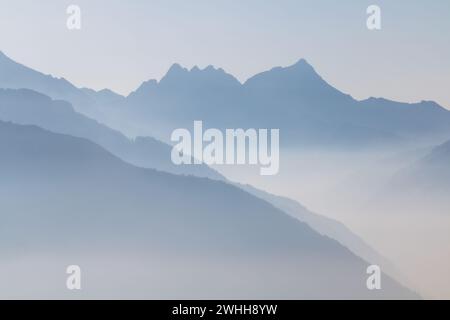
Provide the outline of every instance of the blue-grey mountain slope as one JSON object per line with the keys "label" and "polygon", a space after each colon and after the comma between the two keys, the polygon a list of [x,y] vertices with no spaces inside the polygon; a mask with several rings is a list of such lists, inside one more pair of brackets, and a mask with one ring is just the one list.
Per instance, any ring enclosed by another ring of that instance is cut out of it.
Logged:
{"label": "blue-grey mountain slope", "polygon": [[22,64],[16,62],[0,51],[0,88],[18,89],[27,88],[44,94],[54,99],[68,101],[80,112],[84,113],[96,118],[107,118],[107,110],[102,109],[114,100],[120,101],[123,97],[109,90],[102,90],[98,92],[90,89],[81,89],[76,87],[64,78],[59,78],[36,71]]}
{"label": "blue-grey mountain slope", "polygon": [[150,80],[145,82],[134,92],[125,98],[108,90],[97,91],[77,88],[64,79],[59,79],[33,70],[15,62],[4,54],[0,54],[0,88],[28,88],[45,94],[54,99],[61,99],[70,102],[76,110],[129,135],[148,135],[167,142],[174,128],[191,128],[193,120],[203,120],[205,127],[226,128],[280,128],[282,133],[282,146],[296,147],[300,146],[321,147],[343,149],[394,145],[407,142],[414,143],[420,138],[425,143],[434,143],[450,135],[450,112],[433,102],[426,101],[410,104],[372,98],[364,101],[358,101],[334,88],[318,75],[312,66],[302,59],[291,66],[274,68],[256,75],[242,84],[223,70],[210,66],[202,70],[196,67],[188,70],[175,63],[160,81]]}
{"label": "blue-grey mountain slope", "polygon": [[[287,215],[265,202],[237,188],[224,183],[207,179],[173,175],[129,165],[88,140],[49,132],[33,126],[24,126],[0,122],[1,225],[0,230],[2,260],[20,269],[36,260],[33,269],[28,271],[40,281],[47,276],[39,275],[40,257],[71,257],[83,266],[100,267],[103,275],[112,280],[106,283],[93,276],[84,294],[103,298],[102,291],[107,286],[108,292],[118,292],[120,297],[146,297],[167,291],[177,294],[169,288],[192,289],[186,297],[281,297],[302,298],[311,297],[336,298],[417,298],[414,294],[383,275],[383,289],[370,291],[366,287],[366,263],[336,242],[315,232],[305,224]],[[54,275],[48,275],[47,286],[30,289],[31,283],[23,282],[23,275],[2,274],[1,296],[9,295],[18,286],[26,286],[26,292],[63,296],[69,291],[59,284],[53,287]],[[157,265],[159,284],[145,281],[146,276],[151,276]],[[128,264],[125,273],[114,273],[122,262],[125,256]],[[142,277],[130,287],[122,287],[121,283],[128,283],[137,273]],[[178,279],[180,266],[189,279]],[[202,271],[201,267],[209,266],[207,275]],[[148,257],[151,261],[157,257],[149,266],[145,261]]]}
{"label": "blue-grey mountain slope", "polygon": [[336,240],[356,254],[365,260],[382,267],[384,271],[392,275],[397,279],[401,279],[400,272],[386,259],[380,255],[377,251],[372,248],[362,239],[356,235],[343,224],[337,221],[316,213],[312,212],[296,201],[288,198],[271,194],[257,189],[249,185],[243,185],[237,184],[237,186],[253,195],[266,201],[288,214],[307,224],[316,231],[321,234]]}
{"label": "blue-grey mountain slope", "polygon": [[9,121],[20,124],[36,125],[53,132],[67,134],[88,139],[100,145],[117,156],[126,161],[138,166],[157,169],[178,174],[188,174],[216,179],[223,179],[219,174],[205,165],[191,166],[187,165],[177,166],[170,161],[170,155],[171,149],[168,145],[150,137],[140,137],[130,140],[118,131],[109,128],[75,111],[69,103],[62,101],[55,101],[44,95],[27,89],[14,90],[10,89],[0,89],[0,120]]}
{"label": "blue-grey mountain slope", "polygon": [[445,190],[450,191],[450,140],[436,147],[426,156],[417,163],[415,167],[415,174],[420,178],[424,178],[424,182],[429,184],[433,184],[437,187],[441,187],[447,189]]}
{"label": "blue-grey mountain slope", "polygon": [[402,196],[402,198],[410,198],[416,200],[422,199],[424,203],[434,202],[434,206],[450,210],[450,140],[435,147],[427,154],[416,161],[412,164],[406,166],[394,175],[388,184],[388,189],[393,195]]}
{"label": "blue-grey mountain slope", "polygon": [[[208,167],[199,165],[193,166],[186,165],[182,166],[173,165],[170,159],[170,146],[151,138],[143,138],[139,137],[131,141],[119,132],[111,129],[74,111],[70,104],[62,101],[55,101],[41,94],[25,89],[14,90],[6,89],[0,89],[0,120],[26,125],[35,125],[56,133],[60,133],[88,139],[103,147],[118,157],[134,165],[145,168],[150,168],[171,173],[200,176],[225,181],[226,179]],[[338,241],[353,252],[367,261],[384,266],[384,270],[393,275],[392,268],[389,263],[350,230],[338,222],[311,212],[295,201],[288,199],[271,195],[249,186],[237,185],[250,193],[267,201],[283,211],[304,222],[320,233]]]}
{"label": "blue-grey mountain slope", "polygon": [[[450,141],[431,148],[431,151],[422,150],[419,157],[411,160],[405,160],[403,165],[389,175],[383,176],[377,186],[360,206],[360,211],[369,216],[389,217],[392,221],[404,218],[414,225],[416,229],[427,228],[433,230],[433,239],[440,236],[442,237],[430,252],[436,252],[443,242],[448,243],[447,239],[450,214]],[[424,221],[412,223],[419,218]]]}
{"label": "blue-grey mountain slope", "polygon": [[305,60],[301,60],[295,64],[284,68],[278,67],[256,75],[242,84],[222,70],[209,67],[203,71],[196,68],[189,70],[174,64],[160,82],[152,81],[147,82],[119,103],[121,109],[136,122],[143,121],[155,125],[155,135],[168,138],[172,129],[180,127],[191,127],[194,120],[202,119],[206,127],[227,128],[231,127],[256,128],[279,128],[282,133],[282,146],[302,146],[325,147],[335,149],[395,145],[399,143],[413,142],[419,138],[427,142],[442,138],[450,133],[450,112],[433,102],[422,102],[413,104],[399,103],[382,99],[370,99],[363,101],[358,101],[334,88],[321,78]]}

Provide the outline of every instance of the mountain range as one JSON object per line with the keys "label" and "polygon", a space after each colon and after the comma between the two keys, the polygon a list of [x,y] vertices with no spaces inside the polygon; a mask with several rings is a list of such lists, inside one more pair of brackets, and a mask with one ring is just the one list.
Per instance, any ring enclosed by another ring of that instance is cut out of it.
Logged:
{"label": "mountain range", "polygon": [[410,143],[434,143],[447,140],[450,135],[450,112],[434,102],[404,103],[374,97],[360,102],[329,85],[304,58],[291,66],[275,68],[255,75],[242,84],[235,78],[221,69],[210,66],[202,70],[197,67],[188,70],[175,63],[160,81],[148,80],[125,98],[109,90],[98,91],[77,88],[65,80],[52,77],[26,67],[0,53],[0,88],[27,88],[45,94],[54,99],[60,99],[70,102],[76,110],[131,136],[139,135],[152,136],[169,143],[171,132],[176,128],[191,128],[194,120],[202,120],[207,127],[220,128],[279,128],[281,132],[281,146],[291,147],[362,148]]}
{"label": "mountain range", "polygon": [[224,179],[221,175],[205,165],[190,166],[186,165],[175,166],[170,160],[171,146],[150,137],[137,137],[133,139],[129,139],[121,133],[106,126],[75,111],[70,103],[60,100],[53,100],[49,97],[37,92],[27,89],[0,89],[0,119],[20,124],[29,124],[36,125],[51,131],[71,135],[88,139],[100,145],[124,160],[138,166],[152,168],[177,174],[183,174],[209,177],[215,179]]}
{"label": "mountain range", "polygon": [[208,126],[216,128],[279,128],[282,135],[282,145],[290,147],[308,146],[334,148],[360,148],[391,145],[420,140],[427,142],[448,138],[450,131],[450,112],[433,102],[425,101],[411,104],[373,98],[362,101],[358,101],[334,88],[319,76],[311,65],[302,59],[295,64],[286,68],[278,67],[256,75],[242,84],[221,69],[207,68],[203,70],[196,68],[189,70],[175,64],[159,82],[151,81],[144,84],[124,100],[120,101],[116,106],[137,123],[140,119],[151,125],[155,122],[159,131],[162,122],[167,128],[155,134],[162,137],[168,137],[172,129],[180,127],[191,127],[194,120],[201,119]]}
{"label": "mountain range", "polygon": [[[97,122],[75,111],[69,103],[61,100],[54,100],[42,94],[26,89],[0,89],[0,120],[26,125],[35,125],[55,133],[59,133],[87,139],[101,146],[124,161],[139,167],[152,169],[180,175],[190,175],[224,181],[233,184],[224,177],[206,165],[187,165],[175,166],[170,159],[171,147],[150,137],[138,137],[134,140],[130,140],[119,132]],[[317,214],[310,211],[296,201],[269,194],[248,185],[234,184],[235,186],[272,204],[284,212],[306,223],[316,231],[338,241],[359,256],[368,261],[382,265],[384,270],[393,276],[397,274],[394,267],[378,253],[350,230],[337,221]]]}
{"label": "mountain range", "polygon": [[[69,82],[28,68],[0,53],[0,89],[0,113],[0,120],[11,121],[17,124],[0,122],[3,135],[1,150],[5,157],[0,163],[5,178],[3,212],[11,212],[20,216],[8,216],[4,229],[4,241],[13,239],[19,251],[31,252],[36,245],[37,250],[60,250],[57,239],[74,249],[97,242],[102,249],[110,248],[106,243],[129,249],[128,244],[140,251],[140,244],[157,251],[194,253],[194,247],[209,254],[213,251],[227,253],[237,251],[245,256],[252,252],[268,252],[256,258],[266,262],[269,254],[286,257],[304,273],[283,296],[308,297],[307,293],[294,286],[306,283],[317,284],[309,294],[328,297],[418,297],[389,279],[385,293],[371,293],[361,286],[366,275],[358,273],[357,281],[343,269],[364,271],[365,261],[376,261],[384,266],[390,264],[342,224],[311,212],[295,201],[275,196],[249,186],[234,184],[207,166],[174,166],[169,160],[171,147],[166,143],[172,130],[179,127],[191,128],[193,120],[203,120],[207,127],[226,128],[280,128],[282,133],[282,147],[297,147],[356,149],[414,144],[434,144],[450,137],[450,112],[433,102],[402,103],[376,98],[358,101],[334,88],[321,78],[304,59],[289,67],[280,67],[258,74],[242,84],[223,70],[210,66],[202,70],[196,67],[188,70],[175,63],[160,81],[148,80],[126,98],[107,89],[99,91],[76,87]],[[422,168],[436,158],[445,160],[446,143],[424,160]],[[24,221],[23,232],[35,236],[36,241],[27,241],[27,236],[17,237],[20,228],[19,220]],[[300,226],[287,229],[280,240],[268,229],[270,224],[281,234],[288,224]],[[74,227],[85,231],[86,241],[72,236]],[[122,234],[119,225],[125,228],[125,238],[117,242],[113,235]],[[349,281],[348,290],[336,290],[343,284],[339,278]],[[211,237],[217,247],[212,250],[205,245]],[[332,278],[330,288],[322,282],[321,277]],[[179,213],[195,213],[192,221]],[[326,266],[330,263],[340,266],[331,272]],[[212,200],[226,205],[218,209],[212,204]],[[248,263],[258,270],[258,265],[252,259]],[[47,231],[54,224],[59,231]],[[292,280],[286,277],[280,280],[286,284]],[[28,200],[19,205],[20,196]],[[170,235],[164,234],[163,230],[172,230]],[[250,225],[257,222],[257,226],[254,231]],[[254,216],[262,212],[264,219]],[[236,234],[236,242],[228,238]],[[112,223],[103,224],[112,217]],[[201,179],[193,176],[215,179]]]}
{"label": "mountain range", "polygon": [[[159,265],[165,266],[158,279],[170,287],[179,274],[169,267],[175,259],[179,265],[185,263],[183,270],[192,277],[189,282],[192,297],[210,297],[203,272],[199,272],[200,263],[194,267],[190,263],[202,257],[208,257],[207,264],[217,266],[207,270],[218,283],[232,273],[235,280],[229,290],[223,283],[215,288],[217,296],[261,297],[390,298],[418,298],[415,294],[400,286],[388,276],[383,275],[383,290],[366,290],[366,263],[335,241],[320,235],[305,224],[291,217],[267,203],[229,184],[204,178],[180,176],[136,167],[124,162],[89,140],[49,132],[34,126],[24,126],[0,121],[0,159],[2,220],[0,238],[3,259],[9,259],[12,253],[23,257],[15,261],[19,268],[27,254],[50,255],[53,259],[59,255],[74,254],[84,265],[92,263],[110,263],[112,268],[127,254],[133,253],[134,260],[157,256]],[[122,296],[135,295],[116,285],[135,272],[143,272],[129,264],[126,274],[110,274],[108,268],[104,272],[117,280],[107,287],[121,291]],[[144,297],[152,293],[152,284],[141,280],[138,285]],[[248,270],[252,270],[253,278],[243,278]],[[14,285],[14,275],[8,275],[9,279],[6,283]],[[262,293],[257,289],[263,282],[267,289]],[[229,261],[219,267],[212,262]],[[8,286],[2,286],[2,296],[8,291]],[[103,286],[92,279],[92,287]],[[121,256],[116,262],[111,253]]]}

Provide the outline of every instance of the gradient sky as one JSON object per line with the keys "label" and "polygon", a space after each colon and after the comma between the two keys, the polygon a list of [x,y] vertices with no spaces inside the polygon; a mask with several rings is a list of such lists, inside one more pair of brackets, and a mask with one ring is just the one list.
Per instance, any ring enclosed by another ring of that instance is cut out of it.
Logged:
{"label": "gradient sky", "polygon": [[[213,65],[221,67],[242,81],[257,73],[278,65],[284,66],[292,64],[305,57],[327,81],[339,89],[359,99],[375,96],[410,102],[424,100],[434,100],[450,109],[450,0],[418,1],[407,0],[385,1],[349,0],[345,1],[259,0],[234,1],[224,0],[130,0],[126,1],[114,0],[0,0],[0,50],[15,60],[43,72],[68,79],[76,85],[100,89],[107,87],[125,95],[138,87],[142,81],[152,78],[160,79],[175,61],[187,67]],[[371,4],[378,4],[382,10],[382,31],[369,31],[366,27],[366,7]],[[82,30],[70,32],[66,27],[66,7],[71,4],[80,5],[82,12]]]}

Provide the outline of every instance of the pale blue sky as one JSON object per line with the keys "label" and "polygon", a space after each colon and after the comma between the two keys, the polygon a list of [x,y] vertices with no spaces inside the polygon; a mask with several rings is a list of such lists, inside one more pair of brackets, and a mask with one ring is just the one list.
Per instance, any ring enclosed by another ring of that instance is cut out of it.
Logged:
{"label": "pale blue sky", "polygon": [[[434,100],[450,109],[450,0],[423,1],[413,0],[380,1],[350,0],[345,1],[259,0],[234,1],[228,0],[130,0],[126,1],[112,0],[0,0],[0,49],[12,58],[36,69],[66,78],[78,86],[85,86],[99,89],[107,87],[126,95],[143,81],[163,76],[172,63],[177,62],[187,67],[214,65],[223,68],[243,81],[254,74],[272,67],[289,65],[305,57],[326,80],[339,89],[360,99],[376,95],[403,101]],[[382,31],[369,31],[366,27],[366,7],[371,4],[378,4],[382,10]],[[82,31],[69,31],[66,27],[66,9],[69,4],[78,4],[82,11]]]}

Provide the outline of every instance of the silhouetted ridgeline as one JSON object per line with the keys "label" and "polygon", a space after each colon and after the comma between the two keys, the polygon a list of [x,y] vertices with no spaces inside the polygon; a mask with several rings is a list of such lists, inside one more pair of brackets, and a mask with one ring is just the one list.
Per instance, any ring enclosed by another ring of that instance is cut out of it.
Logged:
{"label": "silhouetted ridgeline", "polygon": [[[2,177],[1,208],[2,221],[1,244],[2,256],[11,258],[11,252],[20,253],[21,259],[12,261],[18,270],[34,258],[38,261],[30,272],[37,277],[36,282],[48,277],[48,287],[36,289],[35,293],[59,291],[52,286],[52,274],[39,275],[39,255],[54,258],[72,256],[82,265],[111,266],[103,271],[114,280],[107,283],[109,292],[120,290],[121,295],[146,297],[159,294],[154,289],[155,283],[145,281],[145,275],[152,277],[151,268],[142,270],[138,262],[157,257],[153,264],[161,267],[158,272],[159,285],[163,291],[177,282],[178,266],[183,265],[184,272],[190,275],[189,297],[306,297],[413,298],[417,296],[383,276],[383,290],[368,291],[366,287],[366,263],[336,242],[320,235],[306,225],[276,209],[269,204],[239,189],[224,183],[203,178],[178,176],[132,166],[122,161],[88,140],[52,133],[33,126],[22,126],[0,121],[0,173]],[[14,281],[21,277],[10,273],[7,285],[0,288],[3,296],[21,284]],[[97,288],[99,292],[86,290],[87,295],[102,296],[102,277],[90,279],[92,288]],[[118,287],[136,273],[142,274],[141,280],[128,287]],[[113,272],[122,262],[125,256],[129,264],[122,274]],[[221,282],[228,279],[231,274],[235,283],[231,288]],[[201,269],[209,265],[207,272],[216,282],[205,281],[206,274]],[[262,284],[267,290],[257,290]]]}

